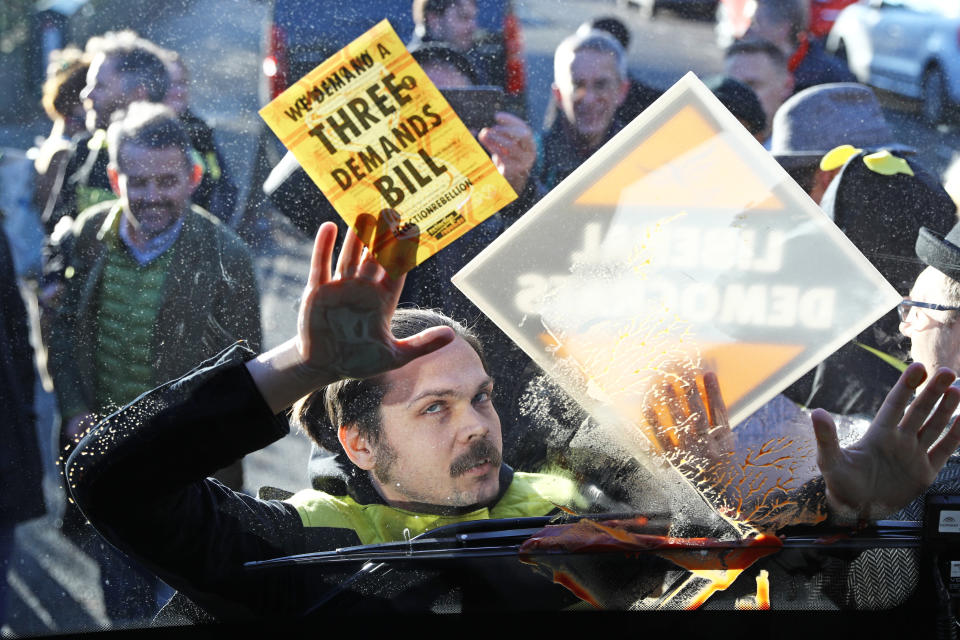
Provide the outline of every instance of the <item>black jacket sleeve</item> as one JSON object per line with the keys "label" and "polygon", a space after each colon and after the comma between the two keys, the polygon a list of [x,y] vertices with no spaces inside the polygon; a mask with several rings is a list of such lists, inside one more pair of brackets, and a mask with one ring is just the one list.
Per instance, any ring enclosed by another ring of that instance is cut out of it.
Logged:
{"label": "black jacket sleeve", "polygon": [[219,619],[238,619],[293,612],[309,599],[302,581],[280,572],[249,572],[242,563],[304,552],[304,528],[296,510],[284,502],[259,500],[231,490],[205,477],[234,461],[277,440],[288,432],[286,420],[271,413],[242,363],[254,354],[237,344],[184,376],[145,394],[98,425],[82,440],[67,462],[68,484],[78,505],[98,531],[113,544],[137,560]]}

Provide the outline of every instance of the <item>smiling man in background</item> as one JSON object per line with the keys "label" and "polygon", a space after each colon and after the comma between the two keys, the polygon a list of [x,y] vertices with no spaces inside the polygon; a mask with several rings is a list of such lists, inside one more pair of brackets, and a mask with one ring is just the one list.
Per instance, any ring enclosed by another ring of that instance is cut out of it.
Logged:
{"label": "smiling man in background", "polygon": [[553,95],[560,107],[561,115],[544,135],[539,177],[543,185],[549,189],[553,188],[578,167],[625,125],[616,117],[617,111],[626,98],[630,85],[627,73],[625,53],[619,42],[608,33],[594,29],[578,32],[564,40],[555,50]]}
{"label": "smiling man in background", "polygon": [[[62,421],[61,452],[99,415],[103,415],[152,388],[191,369],[198,354],[210,355],[241,338],[259,345],[261,338],[259,299],[251,257],[241,239],[206,212],[190,205],[190,198],[200,179],[200,168],[191,161],[188,136],[173,112],[162,105],[141,102],[132,104],[124,117],[109,126],[110,163],[107,170],[111,186],[119,199],[100,203],[82,213],[65,239],[67,260],[65,290],[51,330],[49,364]],[[150,589],[129,588],[123,561],[114,561],[102,542],[93,538],[94,556],[100,556],[106,603],[111,618],[133,620],[151,617],[156,604]],[[216,474],[225,483],[239,491],[243,486],[242,467],[239,461]],[[78,525],[76,511],[68,506],[64,528],[86,540],[84,527]]]}

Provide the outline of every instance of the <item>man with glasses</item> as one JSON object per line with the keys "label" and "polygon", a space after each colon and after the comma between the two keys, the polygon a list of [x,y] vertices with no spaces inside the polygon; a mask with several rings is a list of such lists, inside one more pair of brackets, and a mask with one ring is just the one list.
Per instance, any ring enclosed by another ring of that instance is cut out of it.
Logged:
{"label": "man with glasses", "polygon": [[960,324],[957,320],[960,309],[960,222],[944,237],[925,227],[921,229],[916,245],[917,256],[928,266],[917,278],[908,298],[897,308],[900,315],[900,331],[911,340],[910,354],[914,361],[923,363],[927,367],[956,367],[960,362]]}

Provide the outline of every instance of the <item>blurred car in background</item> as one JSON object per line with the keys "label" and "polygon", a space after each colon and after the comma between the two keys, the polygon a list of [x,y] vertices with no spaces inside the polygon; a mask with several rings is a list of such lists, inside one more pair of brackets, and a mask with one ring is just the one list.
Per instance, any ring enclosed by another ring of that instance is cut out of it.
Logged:
{"label": "blurred car in background", "polygon": [[920,112],[930,124],[940,123],[960,100],[960,2],[942,0],[862,0],[842,11],[827,39],[827,49],[846,60],[850,69],[860,81],[883,90],[921,101]]}
{"label": "blurred car in background", "polygon": [[[274,0],[270,5],[263,35],[260,92],[261,104],[267,104],[294,82],[386,17],[403,42],[408,43],[413,35],[412,0],[378,0],[374,2],[342,3],[331,0]],[[506,65],[506,80],[504,89],[508,97],[520,102],[525,101],[526,76],[521,27],[510,0],[476,0],[477,33],[486,41],[503,48]],[[244,219],[248,219],[263,203],[262,185],[270,171],[287,152],[268,127],[263,126]],[[297,216],[304,215],[305,203],[315,202],[319,191],[309,183],[310,194],[285,193],[284,197],[274,199],[274,203],[283,215],[291,219],[298,228],[304,229]],[[313,228],[314,221],[307,221],[307,228]]]}
{"label": "blurred car in background", "polygon": [[811,0],[810,7],[810,18],[809,31],[814,37],[823,38],[828,35],[839,15],[844,8],[856,2],[858,0]]}

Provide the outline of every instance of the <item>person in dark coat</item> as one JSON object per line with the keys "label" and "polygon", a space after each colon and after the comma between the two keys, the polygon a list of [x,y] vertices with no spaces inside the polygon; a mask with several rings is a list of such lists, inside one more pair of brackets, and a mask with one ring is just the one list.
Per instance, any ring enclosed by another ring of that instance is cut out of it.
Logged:
{"label": "person in dark coat", "polygon": [[[497,114],[497,124],[474,134],[518,195],[517,199],[490,217],[446,248],[409,272],[400,299],[401,305],[438,309],[470,327],[484,337],[486,351],[492,364],[491,375],[498,380],[519,380],[529,367],[534,368],[528,356],[524,353],[451,282],[451,278],[539,200],[544,192],[531,174],[536,155],[536,146],[533,133],[529,126],[513,114],[502,112]],[[468,60],[456,51],[439,43],[432,43],[413,51],[413,56],[440,90],[473,86],[475,79]],[[313,447],[309,467],[314,488],[326,490],[331,480],[338,482],[343,478],[342,456],[339,462],[332,453]],[[521,387],[504,384],[493,400],[499,413],[511,425],[516,418],[517,396]]]}
{"label": "person in dark coat", "polygon": [[35,427],[34,398],[35,376],[33,350],[29,341],[29,331],[25,306],[16,280],[10,248],[5,234],[0,226],[0,417],[0,488],[0,592],[0,627],[4,623],[6,616],[7,585],[6,576],[14,546],[14,529],[17,524],[45,514],[45,507],[42,491],[42,466]]}
{"label": "person in dark coat", "polygon": [[518,53],[509,51],[505,33],[501,31],[488,32],[479,28],[477,22],[477,8],[475,0],[413,0],[412,10],[415,27],[413,36],[407,44],[408,50],[413,53],[422,47],[434,43],[442,43],[462,54],[468,59],[476,77],[475,84],[498,86],[504,90],[507,110],[521,117],[526,116],[526,101],[522,69],[517,70]]}
{"label": "person in dark coat", "polygon": [[766,40],[775,43],[788,58],[788,67],[793,76],[795,93],[819,84],[841,82],[856,82],[855,78],[843,60],[828,53],[821,42],[809,33],[809,12],[807,0],[758,0],[757,7],[745,37]]}
{"label": "person in dark coat", "polygon": [[[957,221],[955,205],[936,178],[914,159],[905,159],[886,150],[875,151],[853,149],[823,196],[821,206],[853,243],[900,294],[907,294],[925,265],[915,256],[914,246],[922,226],[943,235],[947,234]],[[891,311],[787,389],[784,395],[803,405],[823,408],[834,413],[873,415],[881,405],[888,382],[896,380],[908,355],[904,338],[899,331],[900,320],[895,310]]]}
{"label": "person in dark coat", "polygon": [[835,147],[847,145],[872,151],[887,149],[902,156],[915,154],[916,149],[896,141],[894,134],[886,120],[873,90],[859,83],[831,83],[809,88],[793,95],[777,110],[773,118],[770,151],[778,162],[815,202],[819,204],[827,188],[841,167],[825,170],[821,166],[821,159]]}

